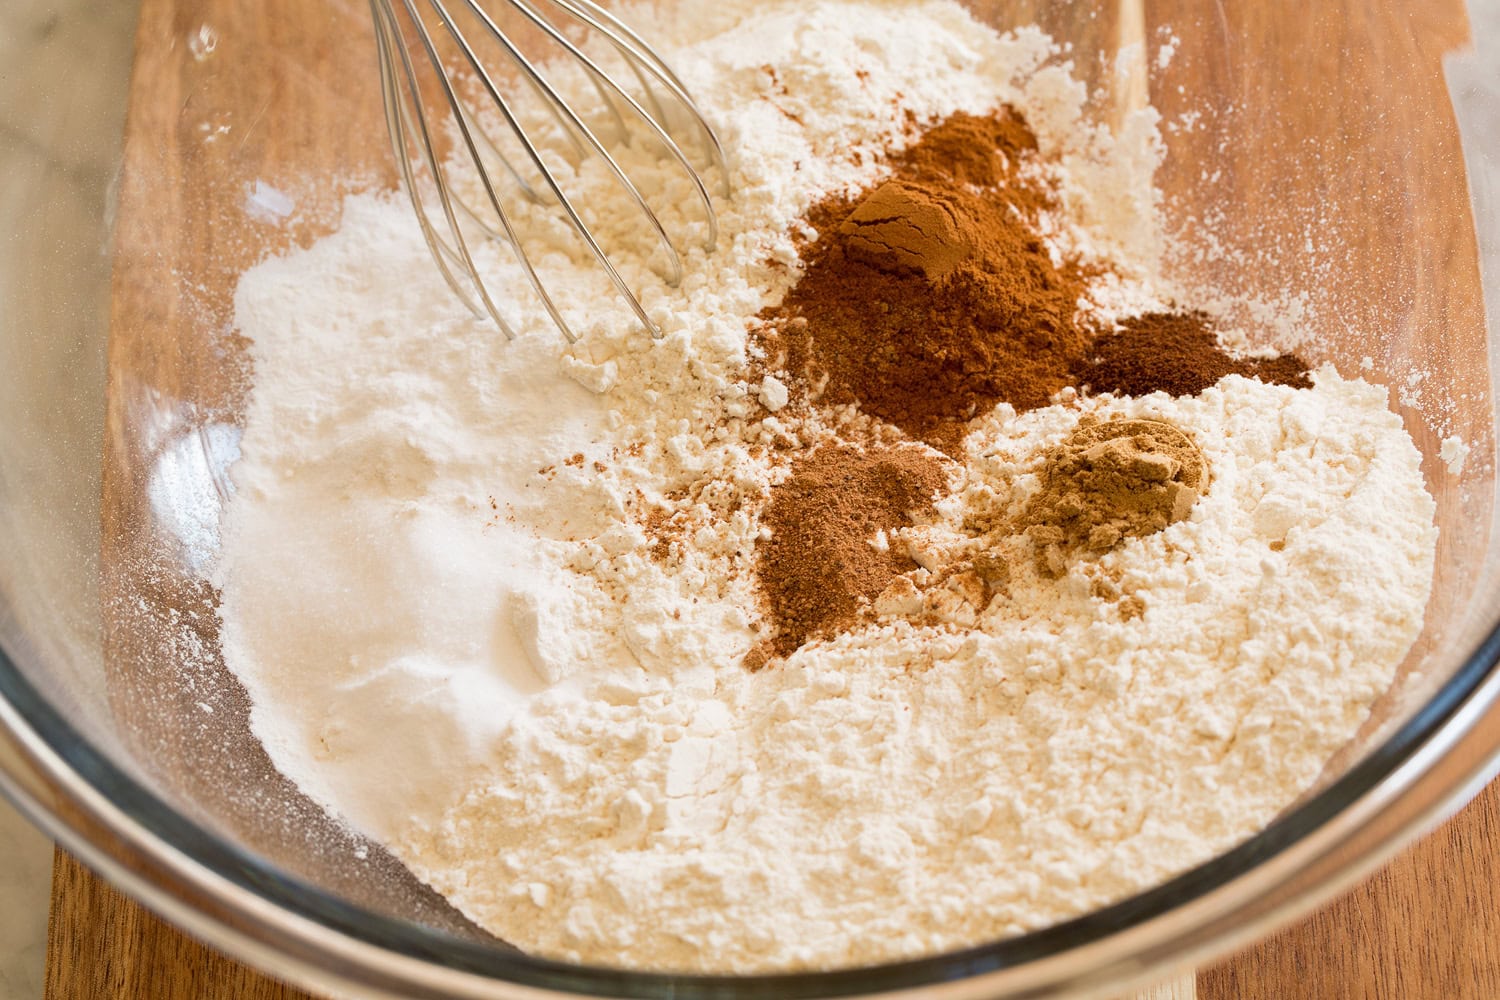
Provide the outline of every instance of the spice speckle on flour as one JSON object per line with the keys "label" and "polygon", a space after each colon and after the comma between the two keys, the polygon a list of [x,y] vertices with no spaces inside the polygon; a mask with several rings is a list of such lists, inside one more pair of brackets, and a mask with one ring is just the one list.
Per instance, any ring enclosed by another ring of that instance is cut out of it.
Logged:
{"label": "spice speckle on flour", "polygon": [[[1041,32],[992,33],[950,0],[732,0],[640,19],[734,152],[718,252],[690,251],[682,288],[669,290],[647,260],[616,261],[664,336],[644,335],[546,205],[522,205],[514,224],[554,265],[549,286],[580,342],[564,346],[539,304],[514,301],[514,343],[454,303],[404,202],[387,193],[350,197],[338,232],[246,272],[236,294],[236,324],[252,344],[256,375],[216,566],[225,658],[253,699],[252,725],[278,767],[342,821],[379,841],[480,925],[524,950],[566,960],[649,969],[732,973],[843,967],[931,954],[1042,928],[1143,890],[1246,839],[1305,791],[1363,722],[1421,629],[1437,535],[1416,449],[1381,387],[1291,354],[1233,354],[1192,295],[1156,275],[1150,129],[1103,133],[1081,118],[1086,96]],[[637,149],[630,174],[675,234],[703,225],[679,196],[680,174]],[[598,231],[621,237],[638,218],[603,167],[585,161],[576,182]],[[495,287],[525,287],[503,246],[475,248]]]}

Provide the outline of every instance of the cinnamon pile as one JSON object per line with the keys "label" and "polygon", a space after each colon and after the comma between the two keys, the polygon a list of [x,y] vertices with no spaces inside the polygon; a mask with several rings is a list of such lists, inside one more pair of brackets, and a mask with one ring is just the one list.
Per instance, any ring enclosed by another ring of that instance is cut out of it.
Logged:
{"label": "cinnamon pile", "polygon": [[1093,339],[1074,319],[1085,278],[1076,263],[1056,264],[1034,229],[1034,218],[1052,197],[1042,186],[1021,176],[1021,166],[1036,155],[1036,139],[1013,110],[982,118],[960,113],[938,125],[893,160],[893,177],[858,199],[832,198],[811,209],[807,219],[820,236],[803,251],[807,271],[780,305],[764,313],[762,333],[791,376],[808,385],[827,380],[820,403],[850,403],[945,451],[955,447],[965,424],[1003,399],[1022,410],[1046,405],[1055,392],[1072,382],[1072,368]]}

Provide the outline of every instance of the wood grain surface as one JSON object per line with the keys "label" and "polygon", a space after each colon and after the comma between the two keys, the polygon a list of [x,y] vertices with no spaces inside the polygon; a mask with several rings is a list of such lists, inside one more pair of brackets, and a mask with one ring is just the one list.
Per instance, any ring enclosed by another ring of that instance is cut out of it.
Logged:
{"label": "wood grain surface", "polygon": [[[363,4],[345,0],[144,0],[116,226],[104,504],[105,633],[115,710],[152,739],[137,748],[173,797],[206,824],[374,909],[412,913],[461,933],[473,929],[374,846],[344,837],[276,773],[248,732],[244,694],[213,654],[183,673],[182,648],[216,650],[212,594],[159,532],[146,498],[150,469],[174,437],[209,420],[235,423],[249,374],[230,317],[237,274],[266,253],[309,242],[336,224],[342,193],[319,178],[352,177],[354,187],[391,183]],[[1430,113],[1441,93],[1440,53],[1463,41],[1461,0],[1403,0],[1374,7],[1352,0],[1311,5],[1284,0],[1212,6],[1193,0],[1105,3],[978,0],[974,6],[1071,30],[1079,67],[1113,122],[1148,99],[1179,125],[1203,92],[1259,111],[1255,121],[1212,119],[1166,132],[1170,160],[1160,183],[1186,216],[1214,220],[1225,243],[1276,244],[1266,233],[1300,238],[1314,208],[1354,292],[1398,288],[1390,297],[1314,288],[1314,316],[1338,316],[1346,330],[1327,329],[1327,356],[1347,366],[1372,353],[1381,372],[1420,362],[1436,373],[1409,423],[1431,456],[1431,431],[1447,400],[1488,387],[1465,382],[1452,358],[1483,356],[1472,233],[1448,223],[1467,204],[1462,172],[1422,171],[1424,157],[1457,155],[1452,115]],[[1202,998],[1497,997],[1500,806],[1493,790],[1365,885],[1307,922],[1197,977]],[[48,998],[298,998],[306,996],[212,952],[141,909],[59,853],[55,875],[47,986]],[[1484,548],[1474,512],[1488,510],[1488,488],[1457,490],[1430,461],[1445,531],[1439,574],[1446,602],[1463,598],[1464,546]],[[1232,277],[1242,291],[1269,291],[1305,280],[1296,254],[1267,256]],[[284,224],[242,208],[260,183],[292,196],[298,211]],[[1492,427],[1448,412],[1444,427],[1487,449]],[[1315,85],[1332,77],[1345,81],[1348,101],[1319,102]],[[1263,166],[1305,145],[1320,151],[1291,171]],[[1195,165],[1208,156],[1224,164],[1218,187],[1202,185]],[[1192,980],[1157,991],[1153,1000],[1187,1000]],[[1384,105],[1366,100],[1370,87],[1392,92]],[[1373,342],[1347,336],[1348,329],[1382,331]],[[1133,64],[1114,58],[1134,44]],[[1171,61],[1157,58],[1175,35]],[[1404,114],[1400,129],[1381,117]]]}
{"label": "wood grain surface", "polygon": [[227,957],[179,931],[96,876],[60,849],[55,858],[45,986],[45,1000],[313,1000],[311,995],[281,983]]}
{"label": "wood grain surface", "polygon": [[1198,1000],[1316,1000],[1321,997],[1360,1000],[1490,1000],[1500,997],[1500,783],[1494,783],[1455,817],[1352,892],[1303,921],[1223,963],[1199,973]]}

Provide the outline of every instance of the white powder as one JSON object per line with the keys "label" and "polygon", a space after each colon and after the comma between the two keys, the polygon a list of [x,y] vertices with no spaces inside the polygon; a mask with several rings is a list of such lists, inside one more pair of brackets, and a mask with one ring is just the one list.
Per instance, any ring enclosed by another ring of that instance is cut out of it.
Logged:
{"label": "white powder", "polygon": [[[739,971],[864,963],[971,944],[1050,923],[1141,889],[1246,837],[1292,800],[1355,730],[1421,627],[1435,540],[1415,449],[1379,389],[1323,369],[1309,391],[1229,378],[1195,399],[1075,400],[1018,417],[1005,406],[978,423],[967,444],[972,460],[934,522],[886,541],[919,548],[958,544],[963,506],[982,494],[1024,504],[1040,450],[1062,438],[1085,412],[1159,416],[1195,434],[1214,479],[1190,518],[1099,559],[1147,608],[1137,619],[1090,595],[1090,568],[1042,581],[1022,563],[1007,599],[970,612],[974,627],[921,626],[892,618],[811,646],[756,674],[739,665],[756,636],[753,545],[761,530],[754,502],[785,469],[765,443],[804,444],[821,428],[779,419],[788,389],[774,378],[745,383],[746,319],[785,291],[793,277],[795,221],[821,195],[875,180],[879,151],[903,140],[904,120],[1017,103],[1067,183],[1062,216],[1048,223],[1058,244],[1140,264],[1093,291],[1084,307],[1107,315],[1152,303],[1154,119],[1140,115],[1118,144],[1078,124],[1084,96],[1035,32],[999,39],[951,3],[732,2],[647,25],[732,149],[735,199],[722,207],[720,252],[690,251],[682,290],[667,290],[643,261],[619,261],[666,337],[655,344],[608,302],[608,288],[545,209],[520,213],[529,246],[552,247],[554,289],[584,341],[567,352],[539,307],[517,303],[518,342],[461,313],[432,267],[405,202],[370,195],[349,199],[337,234],[245,274],[235,300],[238,326],[253,342],[256,378],[214,578],[222,590],[225,656],[254,699],[253,725],[279,767],[338,815],[382,841],[475,920],[521,947],[558,957],[642,967]],[[696,224],[678,178],[644,154],[629,167],[645,193],[666,198],[668,229],[690,231]],[[576,178],[606,235],[638,225],[594,164]],[[641,521],[652,509],[672,510],[689,544],[669,560],[652,558]],[[481,247],[481,264],[502,287],[522,285],[503,248]]]}
{"label": "white powder", "polygon": [[1461,473],[1470,451],[1469,445],[1460,437],[1456,435],[1449,435],[1442,440],[1440,446],[1439,457],[1444,463],[1450,475],[1457,476]]}
{"label": "white powder", "polygon": [[1311,392],[1232,377],[1194,399],[1149,398],[1046,409],[983,428],[974,484],[1004,477],[1024,503],[1040,450],[1067,434],[1082,411],[1158,417],[1190,430],[1201,444],[1215,481],[1190,518],[1103,558],[1148,610],[1129,622],[1090,595],[1090,577],[1078,566],[1060,583],[1038,579],[1026,562],[976,632],[886,623],[801,649],[786,662],[754,675],[729,666],[700,687],[643,672],[542,695],[496,746],[491,776],[438,826],[399,843],[421,875],[496,932],[546,954],[598,962],[696,969],[819,967],[879,961],[982,942],[1070,917],[1154,883],[1239,841],[1284,807],[1356,730],[1420,627],[1433,554],[1432,503],[1421,488],[1417,453],[1379,389],[1322,370]]}

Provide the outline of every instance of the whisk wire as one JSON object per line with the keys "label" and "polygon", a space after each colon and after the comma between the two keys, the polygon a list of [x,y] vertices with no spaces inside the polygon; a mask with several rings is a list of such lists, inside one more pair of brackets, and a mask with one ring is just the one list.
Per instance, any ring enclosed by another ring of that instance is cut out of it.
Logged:
{"label": "whisk wire", "polygon": [[[667,114],[649,81],[649,77],[642,73],[638,65],[627,58],[626,62],[639,83],[653,112],[660,121],[668,121]],[[623,118],[615,106],[613,97],[591,72],[590,78],[604,103],[612,113],[621,130],[625,127]],[[544,16],[530,0],[512,0],[517,6],[525,8],[533,21]]]}
{"label": "whisk wire", "polygon": [[[701,178],[663,124],[666,117],[637,63],[627,60],[627,64],[633,68],[649,98],[658,109],[654,118],[616,81],[590,57],[539,14],[527,0],[514,0],[517,8],[562,47],[581,62],[589,76],[625,101],[633,113],[662,145],[691,179],[708,221],[705,245],[710,250],[716,245],[718,227],[710,196]],[[619,183],[624,186],[647,214],[673,260],[672,276],[667,281],[675,287],[681,279],[681,260],[661,226],[660,222],[615,160],[603,147],[567,104],[561,103],[563,112],[575,122],[606,162]],[[483,18],[493,31],[498,31],[486,13]]]}
{"label": "whisk wire", "polygon": [[[406,23],[397,14],[397,0],[370,0],[387,128],[422,235],[447,284],[473,313],[492,318],[508,338],[517,333],[501,315],[470,249],[465,226],[508,244],[523,274],[556,327],[570,342],[577,339],[534,265],[487,164],[501,164],[521,196],[536,203],[555,201],[566,221],[643,326],[655,338],[662,334],[598,241],[455,16],[455,8],[484,27],[481,33],[504,53],[569,142],[580,163],[590,154],[600,157],[606,170],[647,222],[666,255],[666,280],[674,286],[682,279],[683,259],[654,209],[616,157],[550,81],[477,0],[398,0]],[[643,127],[691,181],[706,220],[706,243],[711,249],[718,236],[717,216],[707,187],[671,133],[671,120],[658,97],[658,86],[675,100],[702,134],[711,164],[719,168],[723,190],[729,192],[723,151],[713,131],[673,72],[635,33],[590,0],[549,0],[550,7],[602,38],[630,69],[650,110],[530,0],[505,0],[548,40],[578,62],[626,142],[631,134],[626,115]],[[480,202],[471,203],[447,173],[456,162],[440,155],[428,119],[428,103],[436,93],[420,79],[407,38],[415,38],[436,81],[443,108],[451,115],[461,147],[478,180]],[[470,106],[452,78],[423,12],[429,9],[460,56],[458,69],[473,79],[472,96],[484,95],[517,142],[522,159],[513,161],[485,129],[485,116]],[[436,195],[436,213],[422,193],[424,171]],[[542,182],[538,187],[519,166],[527,163]]]}
{"label": "whisk wire", "polygon": [[[476,278],[479,273],[471,251],[454,211],[455,198],[444,178],[436,147],[422,105],[417,75],[408,51],[397,32],[391,39],[391,44],[399,54],[412,103],[397,101],[404,145],[406,136],[415,136],[414,146],[418,149],[431,179],[449,232],[454,240],[451,246],[431,225],[421,198],[421,187],[406,160],[403,173],[413,205],[420,220],[428,243],[450,283],[450,287],[457,287],[458,283],[451,270],[443,267],[443,257],[463,271],[479,298],[481,306],[477,308],[470,297],[460,293],[460,298],[476,316],[487,316],[497,324],[508,339],[514,339],[516,334],[511,324],[503,317],[484,283]],[[393,31],[400,32],[395,25],[394,12],[388,9],[387,14]]]}
{"label": "whisk wire", "polygon": [[712,165],[719,169],[722,196],[731,196],[726,156],[718,137],[678,76],[633,29],[606,9],[591,0],[551,0],[557,5],[600,34],[623,55],[633,68],[643,65],[663,84],[691,115],[706,142]]}
{"label": "whisk wire", "polygon": [[610,39],[613,44],[628,46],[637,60],[651,67],[653,74],[676,91],[679,98],[691,105],[685,86],[671,69],[634,30],[607,10],[591,0],[552,0],[559,6]]}
{"label": "whisk wire", "polygon": [[[483,22],[497,42],[506,49],[525,75],[559,112],[562,118],[583,137],[583,141],[603,160],[614,178],[624,189],[638,209],[644,214],[669,258],[668,284],[675,285],[680,282],[682,273],[681,258],[657,216],[625,172],[592,131],[560,96],[546,79],[525,56],[515,48],[484,11],[475,8]],[[527,151],[563,207],[565,214],[584,240],[594,257],[620,286],[624,284],[565,194],[533,145],[527,143]],[[488,73],[475,57],[470,56],[469,61],[494,100],[501,100]],[[544,30],[551,30],[551,25],[541,20]]]}
{"label": "whisk wire", "polygon": [[478,317],[489,313],[509,339],[514,337],[514,332],[488,301],[483,285],[477,287],[485,301],[484,309],[477,305],[453,272],[450,262],[468,271],[472,265],[443,185],[435,185],[449,229],[460,239],[461,252],[453,249],[431,225],[407,151],[409,142],[419,150],[430,172],[436,177],[437,161],[425,120],[418,110],[419,128],[413,128],[397,76],[393,48],[400,51],[413,106],[420,109],[420,97],[416,92],[416,78],[393,19],[393,12],[382,7],[378,0],[371,0],[381,75],[382,94],[387,124],[404,184],[412,201],[422,234],[431,254],[447,284],[468,309]]}
{"label": "whisk wire", "polygon": [[[660,336],[660,332],[597,242],[536,147],[523,139],[526,153],[557,200],[570,224],[582,239],[593,257],[653,336]],[[604,148],[535,69],[498,29],[490,25],[498,40],[537,88],[563,116],[581,131],[591,147],[610,163],[639,208],[643,210],[673,258],[676,253],[655,215]],[[442,22],[459,46],[469,64],[512,128],[521,134],[515,115],[441,0],[431,0]],[[509,221],[487,176],[481,169],[480,177],[492,205],[501,217],[513,247],[527,275],[551,317],[570,341],[576,339],[533,267],[519,240],[515,239]],[[469,147],[477,162],[479,153],[470,140]],[[677,273],[680,279],[680,262],[678,258]],[[483,14],[476,6],[475,12]]]}
{"label": "whisk wire", "polygon": [[[402,0],[412,19],[416,33],[433,67],[466,149],[478,169],[478,175],[486,197],[499,219],[507,240],[530,285],[538,295],[551,319],[570,343],[577,339],[538,275],[488,174],[483,168],[474,137],[453,83],[443,71],[443,64],[432,37],[415,8],[415,0]],[[470,276],[479,288],[488,308],[494,307],[474,266],[461,232],[454,220],[455,234],[471,269]],[[430,0],[437,14],[467,53],[467,47],[440,0]],[[509,125],[520,134],[520,128],[508,104],[489,83],[486,73],[486,83]],[[523,141],[552,189],[560,194],[555,180],[530,145]],[[437,174],[440,189],[448,186],[441,174]],[[499,321],[498,310],[494,310],[495,318]],[[514,336],[506,325],[508,335]],[[624,289],[633,301],[634,296]]]}
{"label": "whisk wire", "polygon": [[[492,159],[501,163],[513,181],[526,199],[535,204],[543,204],[543,197],[514,165],[511,160],[493,141],[485,130],[480,126],[466,106],[461,104],[460,108],[466,117],[470,128],[480,140]],[[471,213],[471,219],[496,238],[504,238],[476,213],[469,209],[466,201],[460,197],[460,204]],[[580,145],[579,154],[583,152]]]}

